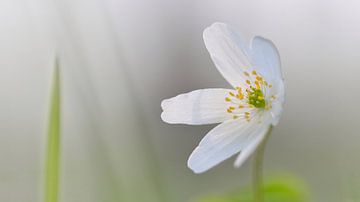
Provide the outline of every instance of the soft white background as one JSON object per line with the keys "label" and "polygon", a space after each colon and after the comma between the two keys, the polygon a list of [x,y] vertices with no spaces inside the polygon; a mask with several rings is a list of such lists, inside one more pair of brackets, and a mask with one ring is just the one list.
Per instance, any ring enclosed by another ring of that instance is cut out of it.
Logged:
{"label": "soft white background", "polygon": [[301,176],[310,186],[314,200],[331,202],[353,201],[360,187],[359,168],[359,115],[360,5],[360,1],[310,0],[256,0],[250,1],[228,0],[219,1],[191,0],[179,1],[155,0],[0,0],[0,201],[29,202],[42,201],[43,165],[48,103],[54,56],[59,55],[62,67],[63,97],[63,123],[61,201],[72,202],[129,201],[158,201],[156,184],[160,184],[167,193],[167,200],[182,202],[205,193],[228,191],[249,183],[249,162],[240,170],[233,170],[231,160],[202,175],[194,175],[186,166],[187,157],[202,137],[212,126],[195,127],[167,125],[160,120],[160,100],[185,92],[205,87],[228,87],[227,83],[218,73],[211,61],[202,41],[202,30],[215,21],[230,23],[249,39],[254,35],[261,35],[274,41],[281,54],[284,74],[286,79],[286,102],[284,114],[267,147],[266,160],[266,174],[285,171]]}

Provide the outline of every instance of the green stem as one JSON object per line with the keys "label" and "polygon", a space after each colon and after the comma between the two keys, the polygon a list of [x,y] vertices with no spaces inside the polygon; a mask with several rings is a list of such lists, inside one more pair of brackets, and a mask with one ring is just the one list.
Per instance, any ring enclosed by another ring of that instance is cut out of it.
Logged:
{"label": "green stem", "polygon": [[254,202],[264,202],[263,183],[263,163],[265,147],[268,140],[270,136],[272,130],[272,126],[270,126],[267,133],[264,138],[261,142],[256,151],[254,155],[253,164],[253,186]]}
{"label": "green stem", "polygon": [[50,107],[47,143],[46,159],[45,168],[45,195],[44,202],[58,202],[59,173],[59,169],[60,149],[60,82],[59,67],[57,59],[55,62],[55,68],[53,81],[51,95]]}

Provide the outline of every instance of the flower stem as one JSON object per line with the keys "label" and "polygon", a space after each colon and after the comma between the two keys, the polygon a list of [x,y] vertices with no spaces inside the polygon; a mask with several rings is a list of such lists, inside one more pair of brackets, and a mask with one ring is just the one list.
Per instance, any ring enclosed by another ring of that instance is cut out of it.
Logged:
{"label": "flower stem", "polygon": [[254,202],[264,202],[263,183],[263,162],[265,147],[268,140],[270,136],[272,130],[272,126],[270,126],[267,133],[264,138],[261,142],[255,153],[253,161],[253,186]]}

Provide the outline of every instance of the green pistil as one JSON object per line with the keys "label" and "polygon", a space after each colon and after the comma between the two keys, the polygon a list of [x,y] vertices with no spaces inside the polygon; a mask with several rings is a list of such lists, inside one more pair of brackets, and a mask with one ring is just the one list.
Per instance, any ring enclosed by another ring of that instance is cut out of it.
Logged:
{"label": "green pistil", "polygon": [[248,102],[249,104],[254,106],[255,108],[259,108],[264,109],[266,105],[263,92],[259,89],[252,87],[247,91],[248,97]]}

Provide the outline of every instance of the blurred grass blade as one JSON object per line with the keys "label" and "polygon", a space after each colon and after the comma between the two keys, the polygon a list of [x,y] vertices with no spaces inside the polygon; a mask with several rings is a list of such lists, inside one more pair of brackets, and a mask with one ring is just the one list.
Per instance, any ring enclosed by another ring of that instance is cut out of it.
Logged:
{"label": "blurred grass blade", "polygon": [[59,63],[57,59],[55,61],[54,77],[53,78],[50,106],[50,111],[48,119],[48,129],[46,158],[45,169],[45,202],[58,202],[59,177],[59,169],[60,147],[60,80]]}

